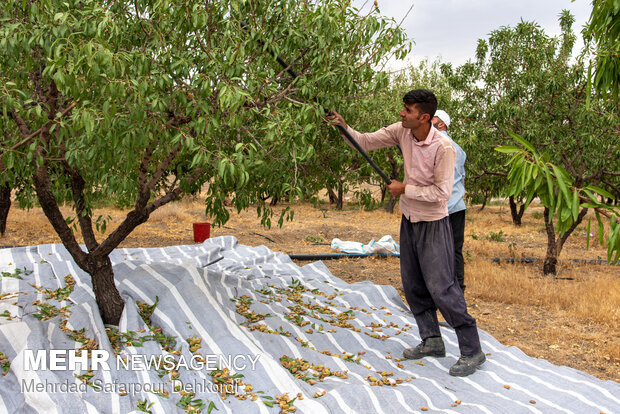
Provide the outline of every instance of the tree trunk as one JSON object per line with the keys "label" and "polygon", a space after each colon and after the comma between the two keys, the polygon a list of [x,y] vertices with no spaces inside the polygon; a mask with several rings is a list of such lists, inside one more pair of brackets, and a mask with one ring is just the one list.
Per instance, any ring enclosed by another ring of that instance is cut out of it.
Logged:
{"label": "tree trunk", "polygon": [[98,257],[89,258],[89,268],[88,272],[91,276],[92,283],[95,296],[103,322],[107,324],[118,325],[124,308],[124,302],[117,289],[114,280],[114,275],[112,265],[108,255],[102,258]]}
{"label": "tree trunk", "polygon": [[331,204],[335,204],[337,200],[337,197],[332,187],[328,184],[326,186],[330,203]]}
{"label": "tree trunk", "polygon": [[342,181],[341,179],[338,183],[338,192],[336,202],[336,209],[338,210],[342,210],[343,208],[343,188],[344,186]]}
{"label": "tree trunk", "polygon": [[481,206],[478,211],[482,211],[485,207],[488,199],[488,195],[486,193],[484,196],[483,202]]}
{"label": "tree trunk", "polygon": [[525,205],[521,204],[519,208],[517,210],[517,204],[515,201],[514,196],[510,196],[509,201],[512,219],[514,225],[521,226],[522,222],[522,217],[524,213],[525,209]]}
{"label": "tree trunk", "polygon": [[[37,168],[37,172],[33,177],[35,188],[40,205],[50,223],[60,238],[63,244],[78,266],[90,274],[96,299],[101,315],[104,324],[111,324],[118,325],[124,307],[124,303],[114,283],[114,276],[111,262],[108,255],[112,248],[116,247],[125,237],[123,230],[132,229],[147,220],[149,214],[140,214],[133,211],[128,214],[126,219],[106,240],[111,246],[106,247],[99,244],[95,249],[99,254],[85,253],[78,243],[73,232],[67,224],[58,206],[58,202],[50,190],[50,178],[44,166]],[[85,229],[81,221],[82,235],[85,235]]]}
{"label": "tree trunk", "polygon": [[6,228],[8,214],[11,206],[11,190],[10,186],[6,185],[2,185],[0,188],[0,235],[4,235]]}
{"label": "tree trunk", "polygon": [[[399,180],[400,175],[404,164],[398,165],[398,163],[394,156],[394,152],[391,148],[388,153],[388,159],[391,167],[390,174],[390,180]],[[390,198],[385,208],[386,212],[392,214],[396,205],[398,198],[393,196],[390,193]],[[386,187],[386,193],[389,193]]]}
{"label": "tree trunk", "polygon": [[279,198],[278,196],[274,196],[271,198],[270,205],[271,206],[273,207],[276,206],[279,200]]}
{"label": "tree trunk", "polygon": [[581,222],[582,222],[588,210],[584,207],[580,212],[577,218],[568,230],[560,237],[556,238],[552,220],[549,214],[549,210],[546,206],[544,209],[544,215],[545,227],[547,235],[547,251],[543,266],[543,274],[546,275],[551,274],[555,276],[557,273],[557,268],[558,258],[567,239]]}
{"label": "tree trunk", "polygon": [[398,198],[391,195],[390,194],[390,198],[385,208],[386,212],[390,213],[391,215],[393,212],[398,200]]}
{"label": "tree trunk", "polygon": [[559,255],[555,239],[551,240],[548,232],[548,238],[547,253],[543,265],[543,274],[548,275],[550,274],[555,276],[557,273],[557,259]]}

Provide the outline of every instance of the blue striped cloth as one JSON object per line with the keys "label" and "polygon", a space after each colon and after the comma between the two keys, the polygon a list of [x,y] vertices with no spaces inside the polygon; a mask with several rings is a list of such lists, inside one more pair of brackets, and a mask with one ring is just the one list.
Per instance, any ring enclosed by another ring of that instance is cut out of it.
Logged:
{"label": "blue striped cloth", "polygon": [[[321,261],[299,267],[286,256],[266,248],[239,245],[233,236],[211,238],[199,245],[114,250],[111,256],[118,288],[126,303],[119,330],[135,337],[152,335],[139,313],[137,302],[152,304],[159,298],[150,323],[175,340],[179,355],[169,354],[157,341],[144,340],[142,346],[126,346],[120,357],[138,363],[131,367],[118,366],[96,306],[89,276],[78,268],[61,245],[43,245],[0,250],[1,293],[0,315],[0,350],[11,364],[6,375],[0,375],[0,413],[128,413],[144,407],[154,413],[183,412],[188,399],[201,400],[206,413],[210,401],[222,413],[277,413],[280,409],[272,399],[287,393],[290,401],[300,392],[303,398],[291,402],[299,413],[370,413],[421,412],[422,407],[441,413],[553,413],[620,412],[620,383],[601,380],[570,368],[557,366],[528,356],[515,347],[505,347],[487,333],[480,331],[483,350],[488,353],[487,362],[475,374],[465,378],[449,377],[448,370],[458,356],[457,340],[452,329],[442,328],[447,351],[447,358],[398,362],[404,348],[416,345],[420,341],[413,317],[393,287],[375,285],[370,282],[348,284],[333,276]],[[108,368],[94,370],[90,382],[100,389],[85,386],[77,377],[87,372],[81,367],[56,370],[25,368],[34,351],[73,350],[82,346],[74,332],[83,329],[83,335],[96,341],[100,350],[109,352]],[[236,388],[238,395],[221,400],[210,368],[224,368],[229,362],[242,385]],[[199,355],[212,366],[179,367],[176,380],[168,371],[140,366],[139,362],[160,357],[191,361]],[[307,381],[297,378],[281,363],[284,356],[343,373],[347,376],[328,375],[313,383],[319,372],[306,371]],[[72,293],[64,300],[49,299],[44,289],[53,290],[66,286],[65,276],[70,274],[76,284]],[[42,321],[36,318],[43,303],[66,309],[66,314]],[[182,384],[196,396],[185,398],[175,386]],[[394,385],[375,386],[371,377]],[[17,276],[15,268],[26,270]]]}

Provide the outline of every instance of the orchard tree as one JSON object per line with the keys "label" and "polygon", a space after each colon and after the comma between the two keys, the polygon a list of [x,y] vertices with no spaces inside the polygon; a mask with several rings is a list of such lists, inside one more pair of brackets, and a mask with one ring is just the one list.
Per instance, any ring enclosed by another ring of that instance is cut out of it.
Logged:
{"label": "orchard tree", "polygon": [[[560,18],[562,35],[560,39],[547,36],[536,23],[522,21],[514,27],[505,26],[493,31],[487,40],[479,39],[475,61],[470,61],[453,71],[449,66],[444,67],[452,86],[458,91],[461,98],[456,115],[467,127],[466,136],[462,146],[468,155],[467,170],[467,195],[477,200],[506,195],[505,185],[508,168],[504,165],[505,160],[492,149],[498,145],[507,144],[512,141],[507,130],[523,135],[527,140],[534,136],[547,135],[549,130],[548,118],[555,102],[564,101],[573,90],[561,90],[552,78],[557,71],[567,70],[575,37],[571,30],[573,18],[565,11]],[[509,195],[513,224],[520,225],[523,212],[523,194]],[[571,139],[569,133],[563,133],[561,139]]]}
{"label": "orchard tree", "polygon": [[[514,144],[514,134],[521,136],[545,161],[565,171],[575,189],[600,188],[613,198],[620,196],[620,175],[617,170],[620,149],[618,145],[620,118],[617,103],[593,95],[589,92],[587,71],[582,62],[571,59],[575,36],[572,31],[573,18],[567,11],[559,17],[562,33],[559,38],[550,38],[534,23],[521,22],[514,28],[506,27],[492,33],[488,43],[481,41],[478,48],[478,61],[459,68],[453,79],[463,93],[462,105],[471,123],[472,139],[463,145],[468,154],[468,161],[480,171],[479,176],[497,177],[497,188],[501,188],[501,193],[510,196],[513,218],[522,214],[532,197],[531,188],[526,188],[523,183],[531,172],[529,168],[525,175],[517,175],[514,169],[508,170],[505,157],[493,150],[493,146]],[[587,204],[576,204],[580,209],[569,224],[568,210],[543,201],[547,246],[544,273],[555,273],[557,261],[565,241],[587,214]],[[516,200],[522,200],[520,211],[516,212]],[[554,214],[560,214],[559,218],[554,219]]]}
{"label": "orchard tree", "polygon": [[[553,164],[548,153],[539,154],[532,144],[517,135],[512,136],[522,146],[502,146],[495,149],[500,152],[512,155],[508,177],[510,184],[509,194],[515,194],[524,191],[528,194],[524,206],[528,206],[534,197],[538,197],[544,208],[545,226],[548,238],[547,251],[543,266],[543,274],[556,274],[557,260],[566,241],[570,235],[582,221],[589,209],[594,209],[597,222],[599,244],[604,245],[604,217],[608,218],[609,233],[607,241],[608,252],[607,261],[614,265],[620,258],[620,208],[609,203],[602,202],[600,198],[614,200],[614,196],[604,189],[595,185],[585,183],[582,177],[574,177],[561,166]],[[589,246],[591,222],[589,220],[586,232]]]}
{"label": "orchard tree", "polygon": [[[400,54],[407,48],[404,33],[376,14],[361,16],[344,1],[242,1],[221,2],[144,0],[107,1],[83,0],[5,0],[0,5],[0,129],[3,134],[0,150],[4,181],[0,184],[21,188],[16,197],[25,208],[39,203],[62,242],[79,267],[91,275],[93,288],[104,323],[117,324],[125,305],[115,285],[109,254],[158,208],[208,183],[206,210],[216,224],[227,221],[226,197],[239,211],[256,202],[264,223],[270,225],[271,211],[264,203],[264,195],[286,196],[298,194],[310,178],[300,173],[299,166],[312,160],[323,113],[313,98],[330,105],[341,96],[351,96],[384,86],[373,69],[392,53]],[[107,234],[100,234],[104,223],[95,210],[99,200],[112,200],[116,205],[131,209],[120,225]],[[293,81],[276,62],[275,54],[288,59],[300,77]],[[73,206],[73,216],[65,217],[59,208],[64,202]],[[78,244],[78,228],[86,249]]]}

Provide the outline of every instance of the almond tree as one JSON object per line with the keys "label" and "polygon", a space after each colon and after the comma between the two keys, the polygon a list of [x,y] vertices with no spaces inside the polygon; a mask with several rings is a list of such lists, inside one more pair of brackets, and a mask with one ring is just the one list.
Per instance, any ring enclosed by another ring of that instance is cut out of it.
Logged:
{"label": "almond tree", "polygon": [[[467,129],[462,136],[467,137],[461,145],[468,155],[466,167],[468,196],[477,200],[506,195],[506,178],[508,169],[504,164],[505,160],[492,150],[495,146],[512,142],[507,130],[523,135],[527,140],[532,135],[538,135],[549,130],[546,118],[547,112],[543,107],[561,99],[553,79],[549,79],[552,66],[568,65],[575,38],[571,30],[573,18],[566,11],[560,19],[563,33],[560,38],[549,37],[536,23],[523,21],[513,27],[505,26],[491,32],[489,38],[479,40],[475,59],[453,70],[448,66],[444,67],[461,100],[454,117],[461,120]],[[522,194],[508,196],[514,225],[520,225],[524,209]]]}
{"label": "almond tree", "polygon": [[[404,33],[375,14],[361,16],[344,1],[242,1],[221,2],[144,0],[6,0],[0,3],[0,149],[4,183],[13,188],[20,187],[16,197],[22,206],[40,205],[62,242],[79,267],[90,274],[103,322],[117,324],[125,305],[115,286],[109,254],[139,225],[147,221],[152,211],[207,183],[206,213],[214,217],[215,224],[227,221],[226,197],[239,211],[255,203],[265,224],[270,224],[272,213],[261,197],[266,193],[279,196],[300,194],[309,178],[301,173],[303,165],[313,162],[313,142],[324,127],[321,122],[322,109],[311,99],[317,97],[328,106],[340,96],[356,95],[384,85],[374,83],[376,65],[406,45]],[[120,225],[103,236],[105,222],[94,210],[101,199],[131,209]],[[274,55],[287,56],[299,77],[293,82],[275,60]],[[73,207],[73,217],[65,217],[59,208],[65,202]],[[79,230],[86,250],[77,243]]]}
{"label": "almond tree", "polygon": [[[572,59],[572,52],[576,37],[572,31],[573,17],[567,12],[563,12],[559,19],[562,34],[556,38],[547,36],[536,23],[522,22],[514,27],[504,27],[492,32],[488,41],[479,41],[477,61],[464,65],[451,75],[453,84],[462,94],[461,115],[471,131],[471,137],[462,144],[468,155],[469,173],[468,191],[481,190],[479,179],[483,178],[502,194],[510,196],[514,223],[522,215],[533,194],[540,194],[540,186],[534,190],[518,180],[525,181],[534,168],[530,166],[525,174],[518,174],[512,165],[506,164],[506,157],[492,149],[496,146],[514,144],[513,134],[521,136],[544,160],[566,172],[566,178],[581,196],[587,196],[578,189],[599,188],[613,199],[620,195],[620,175],[618,171],[620,124],[618,105],[610,100],[595,96],[589,91],[587,69],[582,61]],[[545,206],[544,217],[547,236],[547,254],[543,268],[545,274],[555,274],[557,261],[566,240],[584,218],[587,211],[587,202],[574,204],[571,200],[571,208],[577,205],[578,211],[563,208],[561,194],[556,189],[555,204],[541,200]],[[517,211],[517,200],[521,205]]]}
{"label": "almond tree", "polygon": [[[545,227],[548,239],[546,255],[543,266],[543,273],[556,275],[557,260],[567,239],[582,221],[589,209],[594,209],[597,222],[599,244],[604,245],[604,216],[607,220],[609,228],[607,243],[608,250],[607,261],[614,265],[620,258],[620,208],[601,200],[618,199],[605,189],[586,182],[582,176],[575,176],[565,170],[562,166],[551,163],[549,153],[538,153],[532,144],[515,134],[510,134],[522,146],[497,146],[496,151],[512,155],[508,177],[510,185],[510,194],[517,194],[525,191],[527,195],[524,205],[528,206],[534,197],[538,197],[544,208]],[[586,228],[589,247],[591,221]]]}

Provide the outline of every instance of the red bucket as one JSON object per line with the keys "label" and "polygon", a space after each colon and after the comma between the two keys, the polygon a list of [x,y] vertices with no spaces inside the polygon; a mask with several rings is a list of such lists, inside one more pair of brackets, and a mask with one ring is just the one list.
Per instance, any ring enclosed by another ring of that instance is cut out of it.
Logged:
{"label": "red bucket", "polygon": [[198,223],[193,223],[193,227],[194,241],[198,243],[202,243],[202,242],[210,237],[210,222],[200,222]]}

